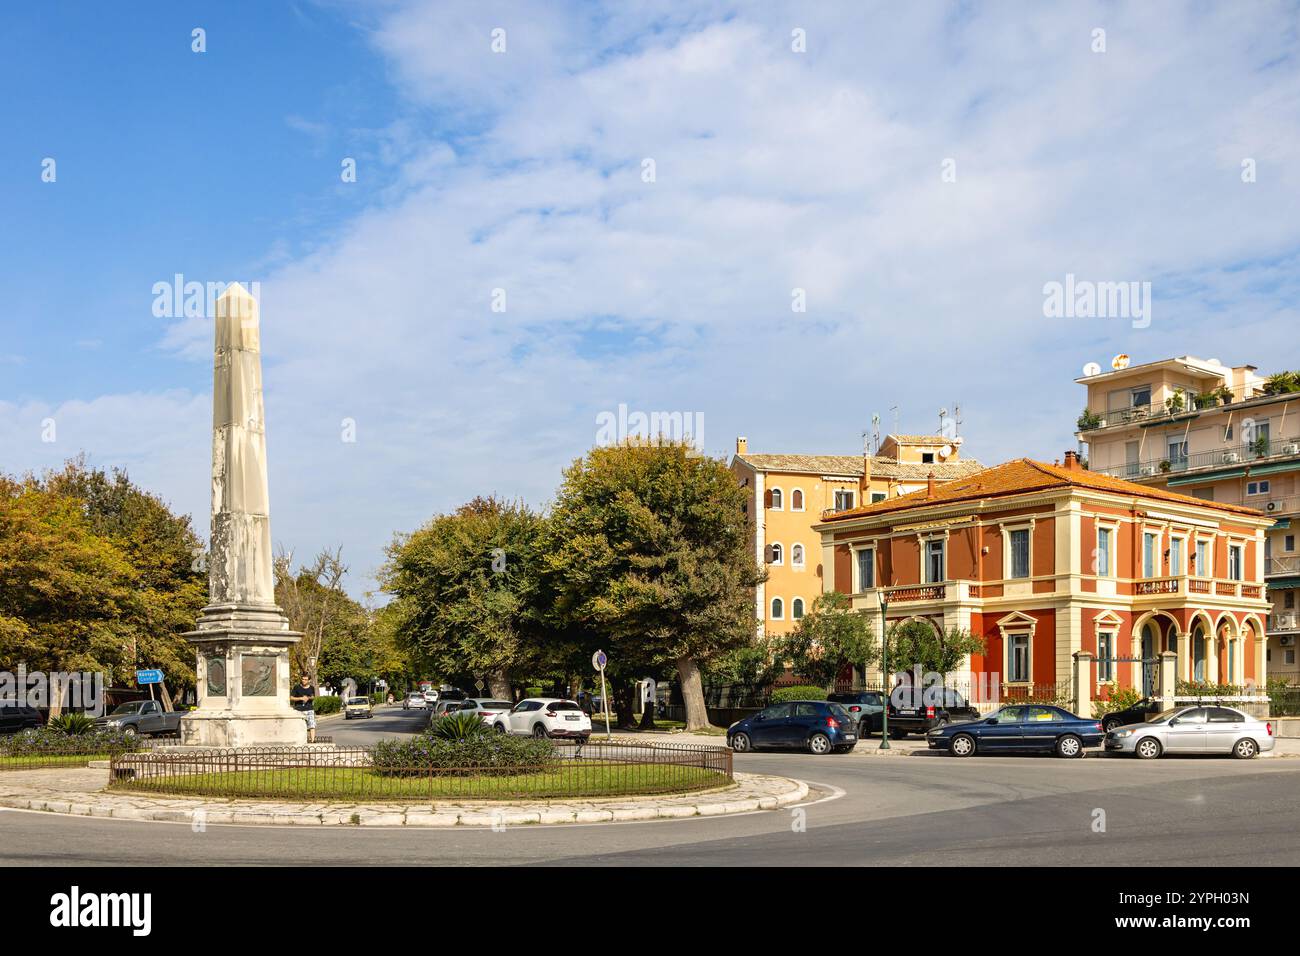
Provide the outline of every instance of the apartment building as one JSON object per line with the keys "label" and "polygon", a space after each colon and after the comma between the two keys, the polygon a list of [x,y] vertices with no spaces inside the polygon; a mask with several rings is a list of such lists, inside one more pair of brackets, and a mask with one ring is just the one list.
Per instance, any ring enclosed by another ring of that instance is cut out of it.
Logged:
{"label": "apartment building", "polygon": [[961,459],[961,438],[932,435],[888,435],[881,441],[877,454],[850,455],[751,454],[745,437],[738,438],[730,468],[747,493],[746,512],[750,519],[755,558],[769,570],[769,580],[756,589],[755,614],[765,633],[779,635],[791,631],[823,589],[820,536],[813,528],[827,515],[852,509],[861,504],[886,500],[924,488],[931,475],[940,483],[971,475],[984,467],[977,461]]}
{"label": "apartment building", "polygon": [[1262,682],[1266,674],[1263,539],[1273,520],[1246,506],[1208,501],[1087,471],[1070,451],[1061,466],[1020,459],[948,483],[829,515],[813,528],[820,535],[825,589],[849,593],[855,607],[879,616],[883,605],[889,624],[916,618],[942,631],[958,626],[984,639],[985,649],[948,677],[952,686],[967,686],[979,700],[1072,696],[1076,652],[1089,651],[1087,699],[1105,696],[1111,684],[1157,693],[1162,654],[1173,653],[1174,679],[1231,683]]}
{"label": "apartment building", "polygon": [[[1264,541],[1264,575],[1272,607],[1267,619],[1267,662],[1270,675],[1300,684],[1297,648],[1300,640],[1300,553],[1297,549],[1297,530],[1300,526],[1300,389],[1293,374],[1260,375],[1255,365],[1226,366],[1217,361],[1184,356],[1118,368],[1075,380],[1087,389],[1086,407],[1077,421],[1077,437],[1091,471],[1212,501],[1257,509],[1272,520]],[[1222,569],[1205,568],[1212,577]]]}

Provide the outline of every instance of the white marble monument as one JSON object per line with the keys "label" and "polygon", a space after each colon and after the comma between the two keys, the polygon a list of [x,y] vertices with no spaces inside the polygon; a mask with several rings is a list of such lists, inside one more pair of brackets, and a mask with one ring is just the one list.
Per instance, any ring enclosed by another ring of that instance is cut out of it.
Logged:
{"label": "white marble monument", "polygon": [[184,635],[197,647],[198,708],[181,718],[180,733],[182,745],[213,747],[307,744],[306,722],[289,704],[290,678],[289,648],[300,639],[274,598],[260,348],[258,303],[239,283],[229,286],[216,301],[214,369],[211,534],[209,554],[209,603],[202,612],[195,630]]}

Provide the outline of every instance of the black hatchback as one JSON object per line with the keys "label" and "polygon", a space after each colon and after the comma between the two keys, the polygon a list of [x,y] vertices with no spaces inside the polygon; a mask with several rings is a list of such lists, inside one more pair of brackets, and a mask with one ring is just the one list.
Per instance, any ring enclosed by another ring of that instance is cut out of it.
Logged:
{"label": "black hatchback", "polygon": [[33,707],[11,701],[0,701],[0,734],[14,733],[27,729],[40,727],[43,722],[40,711]]}

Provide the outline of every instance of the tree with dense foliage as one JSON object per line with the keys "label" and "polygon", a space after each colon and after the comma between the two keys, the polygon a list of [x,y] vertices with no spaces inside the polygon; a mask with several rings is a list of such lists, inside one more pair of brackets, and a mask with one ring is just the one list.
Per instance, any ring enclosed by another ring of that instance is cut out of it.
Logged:
{"label": "tree with dense foliage", "polygon": [[889,666],[894,673],[919,667],[923,673],[936,673],[945,676],[959,667],[969,654],[985,652],[986,644],[983,638],[955,626],[944,632],[927,621],[912,619],[891,625],[889,629]]}
{"label": "tree with dense foliage", "polygon": [[486,677],[492,696],[511,699],[511,675],[546,667],[551,649],[536,598],[539,565],[537,554],[544,518],[521,504],[479,497],[446,515],[440,515],[411,535],[395,540],[388,550],[388,560],[381,573],[382,588],[395,598],[382,613],[382,626],[402,648],[440,675]]}
{"label": "tree with dense foliage", "polygon": [[557,612],[571,632],[599,642],[623,677],[656,673],[668,664],[676,669],[684,698],[688,730],[708,727],[700,668],[753,641],[756,627],[752,590],[766,575],[755,560],[743,509],[744,493],[723,461],[695,454],[689,445],[664,441],[597,447],[567,469],[547,529],[544,561]]}
{"label": "tree with dense foliage", "polygon": [[840,592],[828,592],[819,596],[809,611],[786,637],[779,650],[780,658],[791,665],[794,673],[814,684],[824,687],[831,683],[846,663],[862,671],[879,658],[879,650],[869,612],[853,610],[851,598]]}
{"label": "tree with dense foliage", "polygon": [[[62,470],[18,479],[0,476],[0,667],[12,670],[19,664],[46,671],[101,671],[109,684],[132,684],[137,667],[161,667],[172,690],[194,684],[194,652],[181,633],[192,629],[207,597],[201,542],[186,517],[176,515],[157,497],[133,485],[125,472],[90,468],[80,459],[68,462]],[[56,715],[61,702],[52,701]]]}

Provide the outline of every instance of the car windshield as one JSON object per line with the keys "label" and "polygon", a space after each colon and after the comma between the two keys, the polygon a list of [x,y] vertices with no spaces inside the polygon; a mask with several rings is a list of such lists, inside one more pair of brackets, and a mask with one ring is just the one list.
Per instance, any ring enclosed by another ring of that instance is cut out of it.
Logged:
{"label": "car windshield", "polygon": [[853,718],[848,710],[842,704],[834,702],[829,702],[828,706],[832,714],[837,718],[845,720],[853,720]]}
{"label": "car windshield", "polygon": [[495,701],[485,701],[481,702],[480,706],[486,709],[509,709],[513,706],[510,702],[493,700]]}
{"label": "car windshield", "polygon": [[549,705],[547,709],[554,711],[581,710],[581,709],[574,701],[556,701]]}
{"label": "car windshield", "polygon": [[146,702],[141,701],[137,701],[119,705],[118,707],[113,710],[111,715],[123,715],[137,713],[141,710]]}
{"label": "car windshield", "polygon": [[357,697],[355,698],[350,698],[348,702],[350,706],[351,705],[362,705],[370,703],[367,698]]}
{"label": "car windshield", "polygon": [[1171,718],[1181,713],[1189,708],[1181,707],[1166,710],[1154,716],[1150,717],[1147,721],[1149,723],[1162,723],[1166,722]]}

